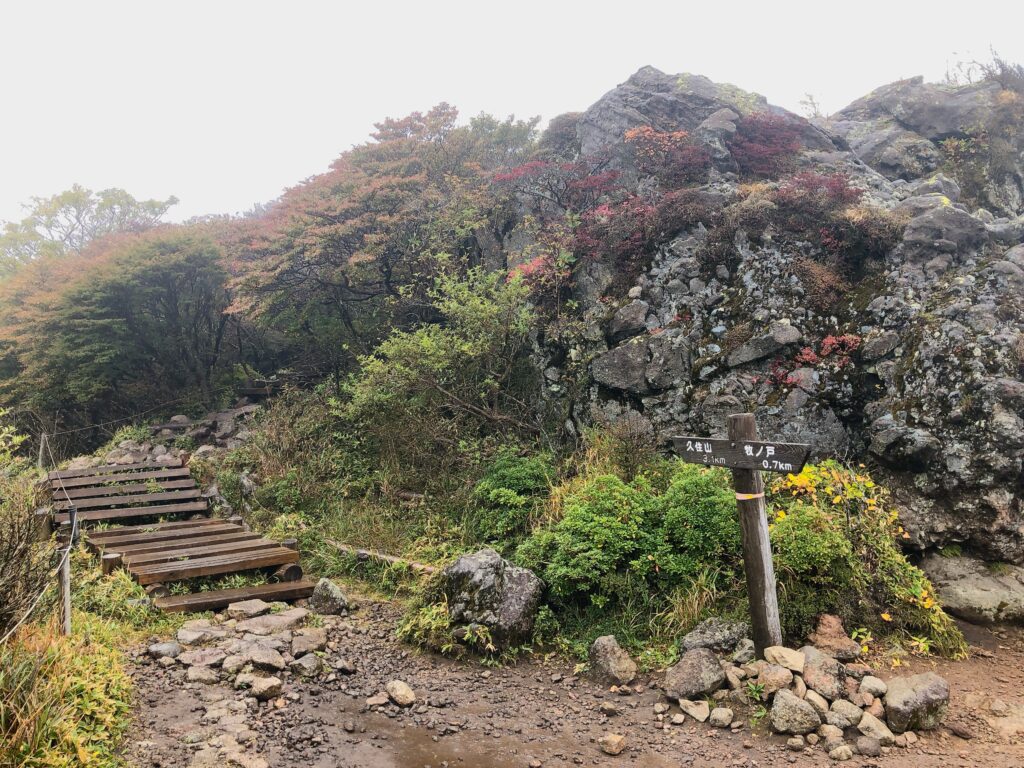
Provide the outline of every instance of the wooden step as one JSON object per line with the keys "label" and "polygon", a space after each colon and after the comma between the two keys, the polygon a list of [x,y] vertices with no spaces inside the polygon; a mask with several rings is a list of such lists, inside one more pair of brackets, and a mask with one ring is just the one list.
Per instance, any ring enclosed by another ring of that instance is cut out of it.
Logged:
{"label": "wooden step", "polygon": [[206,525],[229,524],[225,519],[204,517],[191,520],[124,526],[102,529],[90,529],[86,534],[87,540],[98,542],[116,539],[120,537],[182,529],[186,528],[199,527]]}
{"label": "wooden step", "polygon": [[142,585],[171,581],[278,566],[298,562],[300,554],[294,550],[279,546],[274,549],[252,553],[246,553],[198,558],[186,561],[153,564],[130,569],[131,573],[136,582]]}
{"label": "wooden step", "polygon": [[154,601],[155,607],[168,612],[196,612],[220,610],[235,602],[252,599],[261,599],[269,601],[285,601],[306,598],[312,595],[316,584],[310,581],[296,581],[261,585],[243,588],[219,590],[158,598]]}
{"label": "wooden step", "polygon": [[89,476],[97,476],[129,472],[146,469],[176,468],[181,466],[180,460],[176,459],[172,462],[157,464],[146,462],[120,465],[116,464],[85,468],[67,470],[51,471],[46,475],[50,480],[74,478]]}
{"label": "wooden step", "polygon": [[123,485],[109,485],[73,488],[68,490],[56,489],[53,494],[54,501],[65,501],[98,497],[107,497],[122,494],[143,493],[196,488],[195,480],[189,479],[164,480],[160,482],[127,484]]}
{"label": "wooden step", "polygon": [[178,501],[201,498],[201,491],[194,487],[191,489],[152,493],[131,494],[118,496],[104,496],[56,502],[53,506],[57,509],[66,510],[73,506],[81,511],[85,509],[137,504],[149,504],[161,501]]}
{"label": "wooden step", "polygon": [[[206,501],[188,503],[135,507],[120,509],[110,509],[86,510],[78,512],[79,521],[89,521],[178,514],[208,512],[208,505]],[[56,513],[53,520],[59,524],[69,523],[70,519],[69,513]]]}
{"label": "wooden step", "polygon": [[128,535],[96,540],[89,537],[90,544],[102,549],[114,549],[137,544],[147,545],[162,542],[179,542],[183,540],[203,536],[211,536],[217,534],[245,533],[243,526],[214,519],[213,524],[207,524],[200,526],[156,530],[151,532],[143,529]]}
{"label": "wooden step", "polygon": [[[56,490],[63,488],[94,487],[105,487],[117,488],[119,483],[132,482],[137,482],[141,480],[161,480],[167,478],[181,478],[190,476],[190,470],[186,467],[173,467],[166,469],[157,469],[113,475],[104,475],[70,478],[58,481],[54,480],[49,480],[50,486]],[[160,465],[145,465],[152,467]]]}
{"label": "wooden step", "polygon": [[135,555],[147,553],[158,553],[179,550],[183,548],[250,541],[262,538],[260,534],[242,531],[238,532],[217,533],[207,536],[198,535],[184,539],[177,539],[152,543],[141,543],[126,545],[114,541],[103,546],[102,553],[117,553],[125,555]]}
{"label": "wooden step", "polygon": [[138,567],[154,563],[193,560],[197,558],[270,549],[280,546],[277,542],[268,539],[264,539],[254,534],[250,534],[255,538],[244,540],[237,540],[213,544],[195,545],[191,540],[188,547],[178,547],[174,549],[154,552],[137,552],[122,553],[122,563],[134,570]]}

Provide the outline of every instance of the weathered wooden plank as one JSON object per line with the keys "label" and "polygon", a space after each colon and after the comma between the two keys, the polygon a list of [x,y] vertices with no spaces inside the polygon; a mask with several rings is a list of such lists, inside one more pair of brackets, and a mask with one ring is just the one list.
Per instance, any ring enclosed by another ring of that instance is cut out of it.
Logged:
{"label": "weathered wooden plank", "polygon": [[312,581],[302,581],[260,585],[242,588],[211,591],[157,598],[154,603],[157,608],[169,612],[197,612],[218,610],[236,602],[251,599],[262,599],[272,601],[285,601],[306,598],[312,595],[315,585]]}
{"label": "weathered wooden plank", "polygon": [[46,473],[49,480],[73,478],[130,472],[144,469],[167,468],[181,467],[181,460],[175,459],[166,463],[156,464],[149,462],[142,462],[130,464],[114,464],[95,467],[53,471]]}
{"label": "weathered wooden plank", "polygon": [[[112,509],[85,510],[77,512],[79,521],[89,521],[179,514],[204,512],[208,510],[207,502],[198,502]],[[56,523],[67,523],[70,518],[69,513],[60,513],[53,515]]]}
{"label": "weathered wooden plank", "polygon": [[85,535],[91,541],[101,542],[125,536],[202,526],[207,525],[226,524],[226,520],[215,518],[199,518],[194,520],[176,521],[138,525],[120,526],[99,530],[89,530]]}
{"label": "weathered wooden plank", "polygon": [[194,541],[189,541],[187,547],[177,547],[168,550],[155,552],[144,552],[118,553],[127,567],[132,570],[137,566],[148,565],[154,563],[179,561],[219,555],[239,553],[275,548],[279,546],[278,542],[258,537],[252,539],[237,541],[224,542],[202,546],[194,546]]}
{"label": "weathered wooden plank", "polygon": [[140,531],[136,534],[113,538],[101,539],[97,542],[97,546],[106,549],[121,548],[135,544],[153,544],[168,541],[177,541],[201,536],[205,537],[215,535],[240,533],[246,531],[240,526],[222,521],[216,521],[215,524],[178,529],[160,530],[149,532]]}
{"label": "weathered wooden plank", "polygon": [[114,539],[103,546],[102,551],[107,552],[117,552],[127,555],[131,554],[156,553],[178,550],[184,547],[204,546],[225,543],[250,541],[262,538],[260,534],[248,532],[223,532],[210,535],[198,534],[185,538],[151,542],[144,542],[132,544],[123,544]]}
{"label": "weathered wooden plank", "polygon": [[176,562],[155,564],[132,569],[131,573],[136,582],[143,585],[159,582],[173,581],[276,566],[298,561],[299,553],[283,547],[279,547],[275,549],[234,555],[216,556]]}
{"label": "weathered wooden plank", "polygon": [[808,459],[811,446],[806,444],[761,441],[752,439],[724,439],[687,436],[672,437],[676,454],[685,462],[739,469],[799,473]]}
{"label": "weathered wooden plank", "polygon": [[201,498],[202,492],[197,487],[187,490],[179,490],[155,493],[130,494],[118,496],[103,496],[55,502],[54,507],[61,510],[65,510],[73,506],[80,510],[104,507],[117,507],[138,504],[151,504],[162,501],[180,501]]}
{"label": "weathered wooden plank", "polygon": [[109,475],[91,476],[65,479],[60,481],[53,480],[49,481],[51,488],[58,489],[64,488],[107,487],[117,488],[119,483],[136,482],[142,480],[189,477],[191,471],[186,467],[171,467],[173,468]]}
{"label": "weathered wooden plank", "polygon": [[192,478],[184,479],[166,480],[158,481],[154,480],[147,483],[138,483],[122,485],[107,485],[88,487],[73,488],[65,490],[59,488],[53,491],[54,501],[66,501],[76,499],[85,499],[123,494],[154,492],[195,488],[196,484]]}

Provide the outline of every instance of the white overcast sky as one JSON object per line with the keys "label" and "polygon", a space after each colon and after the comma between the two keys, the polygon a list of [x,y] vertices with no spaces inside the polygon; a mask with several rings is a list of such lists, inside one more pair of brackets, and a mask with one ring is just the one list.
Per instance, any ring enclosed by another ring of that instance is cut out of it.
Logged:
{"label": "white overcast sky", "polygon": [[332,2],[308,0],[180,0],[115,2],[103,0],[2,0],[0,7],[0,83],[4,107],[0,127],[0,221],[22,218],[21,204],[34,195],[50,195],[77,182],[91,188],[122,187],[138,197],[180,197],[172,218],[242,211],[276,197],[286,187],[323,170],[341,151],[366,139],[374,122],[449,101],[466,117],[485,111],[500,116],[551,116],[584,108],[646,63],[668,72],[694,72],[764,94],[771,102],[798,111],[804,94],[813,93],[826,111],[834,111],[883,83],[919,74],[936,81],[957,61],[987,57],[991,47],[1009,60],[1024,61],[1024,4],[1021,0],[804,2],[689,2],[521,0]]}

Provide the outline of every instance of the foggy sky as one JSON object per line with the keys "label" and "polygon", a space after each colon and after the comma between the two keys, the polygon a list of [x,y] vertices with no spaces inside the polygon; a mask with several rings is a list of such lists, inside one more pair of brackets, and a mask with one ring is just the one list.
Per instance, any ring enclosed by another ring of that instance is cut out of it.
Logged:
{"label": "foggy sky", "polygon": [[548,119],[564,111],[581,110],[647,63],[669,72],[693,72],[764,94],[771,102],[799,112],[806,93],[813,94],[826,112],[836,110],[883,83],[919,74],[938,81],[959,61],[988,58],[991,47],[1009,60],[1024,61],[1024,2],[1004,0],[961,2],[689,2],[517,0],[462,2],[340,2],[229,0],[158,2],[7,0],[0,6],[0,84],[5,107],[0,125],[0,220],[21,219],[27,198],[53,194],[77,182],[96,190],[117,185],[140,197],[180,197],[171,218],[243,211],[328,166],[341,151],[365,140],[375,122],[448,101],[466,118],[480,112]]}

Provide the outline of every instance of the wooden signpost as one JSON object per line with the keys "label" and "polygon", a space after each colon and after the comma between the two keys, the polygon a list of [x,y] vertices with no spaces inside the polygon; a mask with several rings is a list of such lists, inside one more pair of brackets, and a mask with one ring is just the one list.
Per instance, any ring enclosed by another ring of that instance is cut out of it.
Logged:
{"label": "wooden signpost", "polygon": [[754,414],[744,413],[728,416],[728,439],[681,436],[673,438],[676,453],[683,461],[731,469],[737,502],[741,530],[744,565],[755,649],[758,657],[762,657],[764,648],[782,644],[782,638],[775,579],[767,522],[762,471],[796,473],[801,471],[810,453],[810,445],[802,444],[759,441]]}

